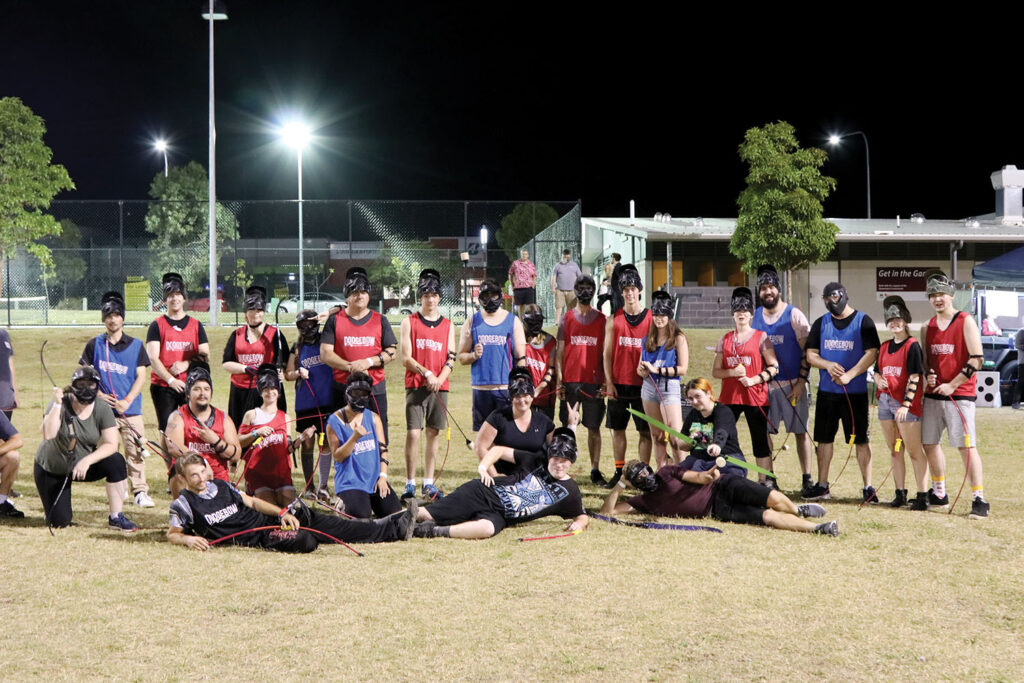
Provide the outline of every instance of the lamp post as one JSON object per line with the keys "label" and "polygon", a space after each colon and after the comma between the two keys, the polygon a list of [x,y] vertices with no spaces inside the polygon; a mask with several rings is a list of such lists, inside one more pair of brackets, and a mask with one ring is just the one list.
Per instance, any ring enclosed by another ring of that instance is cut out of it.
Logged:
{"label": "lamp post", "polygon": [[488,262],[487,254],[488,232],[488,228],[483,224],[480,229],[479,238],[484,258],[484,279],[487,279],[487,268]]}
{"label": "lamp post", "polygon": [[227,20],[226,8],[219,0],[208,0],[204,5],[204,11],[201,16],[208,22],[209,70],[209,95],[208,99],[209,119],[209,172],[208,176],[209,214],[209,227],[208,231],[209,251],[210,324],[216,326],[220,301],[217,296],[216,219],[215,147],[214,62],[214,21]]}
{"label": "lamp post", "polygon": [[871,208],[871,192],[870,169],[870,159],[868,141],[866,134],[861,131],[855,131],[850,133],[836,134],[830,135],[828,141],[830,145],[837,146],[843,138],[858,135],[862,136],[865,146],[865,154],[867,173],[867,218],[870,219],[872,215]]}
{"label": "lamp post", "polygon": [[168,175],[168,159],[167,150],[168,148],[166,140],[162,139],[158,139],[154,141],[154,149],[158,152],[162,154],[164,163],[164,173],[165,179]]}
{"label": "lamp post", "polygon": [[281,139],[290,147],[296,150],[297,164],[298,236],[298,245],[299,311],[305,307],[304,293],[303,208],[302,173],[302,153],[303,149],[310,139],[310,130],[303,122],[293,121],[284,125],[280,131]]}

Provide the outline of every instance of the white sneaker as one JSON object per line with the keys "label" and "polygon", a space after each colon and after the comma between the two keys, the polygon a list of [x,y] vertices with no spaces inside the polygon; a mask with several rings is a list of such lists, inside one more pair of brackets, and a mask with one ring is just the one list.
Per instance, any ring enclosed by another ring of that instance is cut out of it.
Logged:
{"label": "white sneaker", "polygon": [[155,507],[154,501],[150,498],[146,492],[140,492],[135,495],[134,501],[135,505],[140,507],[149,508]]}

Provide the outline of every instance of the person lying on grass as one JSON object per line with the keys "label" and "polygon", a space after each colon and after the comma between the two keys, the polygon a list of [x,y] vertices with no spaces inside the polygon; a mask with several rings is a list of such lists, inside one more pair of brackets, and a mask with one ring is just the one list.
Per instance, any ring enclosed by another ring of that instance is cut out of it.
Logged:
{"label": "person lying on grass", "polygon": [[569,474],[569,469],[576,459],[577,449],[574,431],[578,418],[578,405],[573,412],[577,416],[571,427],[557,428],[544,452],[515,451],[514,458],[519,469],[517,474],[493,478],[487,473],[497,456],[489,452],[479,464],[480,479],[467,482],[445,497],[419,510],[414,535],[418,537],[445,537],[469,539],[491,538],[507,526],[525,523],[544,516],[557,515],[570,520],[566,531],[585,530],[589,520],[584,510],[580,490]]}
{"label": "person lying on grass", "polygon": [[[656,474],[650,466],[637,460],[631,461],[625,469],[625,479],[642,493],[625,501],[617,501],[626,484],[621,480],[604,501],[601,513],[607,515],[638,513],[665,516],[700,518],[710,516],[721,521],[770,526],[774,528],[838,536],[838,523],[833,521],[816,524],[801,518],[825,516],[825,508],[817,504],[796,505],[781,492],[729,472],[724,473],[717,466],[705,471],[695,471],[695,467],[700,461],[699,456],[691,453],[681,464],[661,467]],[[706,388],[706,380],[698,378],[687,384],[687,395],[693,406],[693,413],[706,416],[711,414],[714,403]],[[730,423],[732,433],[724,435],[727,442],[738,443],[734,421]],[[721,453],[721,447],[712,442],[706,449],[709,455],[716,457]],[[680,446],[685,450],[694,449],[693,445],[684,441]]]}
{"label": "person lying on grass", "polygon": [[[408,509],[385,518],[371,521],[351,520],[314,513],[298,500],[287,508],[242,493],[227,481],[215,479],[202,456],[195,452],[185,454],[175,462],[175,471],[185,479],[186,486],[170,506],[170,527],[167,533],[168,542],[195,550],[204,551],[210,548],[210,542],[240,532],[244,532],[227,540],[230,544],[283,552],[310,553],[320,544],[333,542],[329,537],[303,529],[303,525],[345,542],[371,543],[407,540],[412,536],[418,504],[414,498],[410,500]],[[269,525],[279,528],[255,530]]]}

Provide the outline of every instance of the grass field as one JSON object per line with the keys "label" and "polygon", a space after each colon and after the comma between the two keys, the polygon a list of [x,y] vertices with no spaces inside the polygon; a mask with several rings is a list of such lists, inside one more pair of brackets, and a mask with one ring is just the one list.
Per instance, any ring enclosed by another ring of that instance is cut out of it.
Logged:
{"label": "grass field", "polygon": [[[523,544],[515,539],[560,530],[558,518],[547,518],[480,542],[434,539],[366,547],[362,559],[339,547],[325,547],[306,557],[218,547],[206,553],[187,552],[164,541],[168,504],[160,462],[151,459],[148,475],[158,507],[145,511],[127,505],[125,512],[143,528],[127,538],[108,530],[102,484],[74,484],[75,526],[48,534],[31,476],[43,399],[49,392],[39,366],[38,347],[48,337],[46,362],[58,382],[68,378],[92,329],[13,329],[22,404],[13,421],[25,436],[17,504],[29,516],[23,522],[0,521],[0,607],[6,629],[0,641],[4,675],[12,679],[236,680],[270,678],[338,680],[466,679],[471,680],[866,680],[871,679],[1024,680],[1024,571],[1020,412],[979,409],[978,426],[992,516],[986,521],[968,521],[969,491],[951,515],[859,506],[860,481],[855,462],[847,468],[826,507],[843,532],[837,539],[706,521],[725,533],[640,530],[595,523],[581,536]],[[402,488],[404,431],[401,369],[396,362],[388,367],[393,486]],[[440,483],[448,491],[475,474],[475,460],[453,428],[450,453]],[[690,332],[690,376],[709,375],[716,330]],[[451,412],[464,428],[470,426],[468,371],[457,367]],[[590,485],[585,447],[573,469],[589,510],[599,508],[605,492]],[[791,493],[800,486],[795,451],[791,447],[775,463],[783,488]],[[873,415],[876,487],[889,468],[885,446]],[[215,405],[226,406],[228,375],[215,371]],[[964,469],[951,452],[948,483],[954,496]],[[212,354],[218,359],[230,330],[210,330]],[[611,474],[610,433],[605,429],[604,471]],[[149,435],[156,433],[148,392],[144,401]],[[893,495],[891,481],[879,490],[884,501]],[[848,448],[837,445],[837,473]],[[741,444],[750,444],[741,424]]]}

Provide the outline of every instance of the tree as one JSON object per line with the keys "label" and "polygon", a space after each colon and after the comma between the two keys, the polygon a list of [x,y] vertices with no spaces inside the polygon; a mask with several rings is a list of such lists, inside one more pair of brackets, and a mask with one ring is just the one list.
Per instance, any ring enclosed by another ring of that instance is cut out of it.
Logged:
{"label": "tree", "polygon": [[0,258],[11,255],[17,248],[23,247],[40,261],[45,274],[52,273],[53,263],[50,248],[36,241],[41,238],[60,234],[60,226],[53,217],[44,213],[55,195],[61,191],[74,189],[74,185],[63,165],[51,164],[52,152],[42,139],[46,131],[44,122],[16,97],[0,98]]}
{"label": "tree", "polygon": [[822,203],[836,186],[834,178],[821,175],[819,169],[827,159],[827,153],[817,148],[800,148],[792,124],[779,122],[749,129],[739,149],[740,158],[749,166],[746,189],[738,197],[739,210],[736,227],[729,246],[730,252],[743,262],[744,270],[753,274],[761,264],[770,263],[780,270],[790,271],[825,259],[833,249],[838,226],[824,220]]}
{"label": "tree", "polygon": [[432,263],[435,259],[430,253],[435,249],[429,242],[405,241],[382,249],[379,256],[366,271],[371,283],[390,289],[398,300],[400,307],[404,298],[412,296],[419,278],[419,274],[422,269],[419,263],[426,262]]}
{"label": "tree", "polygon": [[559,215],[555,209],[546,203],[531,202],[516,205],[512,212],[501,218],[501,227],[495,235],[496,240],[512,261],[519,257],[519,250],[538,233],[546,228],[559,219]]}
{"label": "tree", "polygon": [[[207,280],[208,266],[208,241],[209,209],[208,177],[205,167],[195,162],[189,162],[185,167],[172,167],[166,177],[161,172],[155,176],[149,191],[150,196],[157,201],[151,205],[145,219],[146,230],[155,236],[150,242],[152,271],[158,274],[170,271],[181,273],[188,287],[194,288]],[[235,214],[218,202],[215,209],[217,250],[218,256],[230,263],[234,263],[232,241],[238,238],[238,222]]]}
{"label": "tree", "polygon": [[62,288],[61,299],[68,299],[68,286],[82,283],[89,265],[81,255],[81,232],[77,225],[69,219],[64,219],[59,222],[60,228],[59,235],[45,237],[41,241],[44,245],[51,249],[53,268],[52,272],[43,274],[45,279],[58,282]]}

